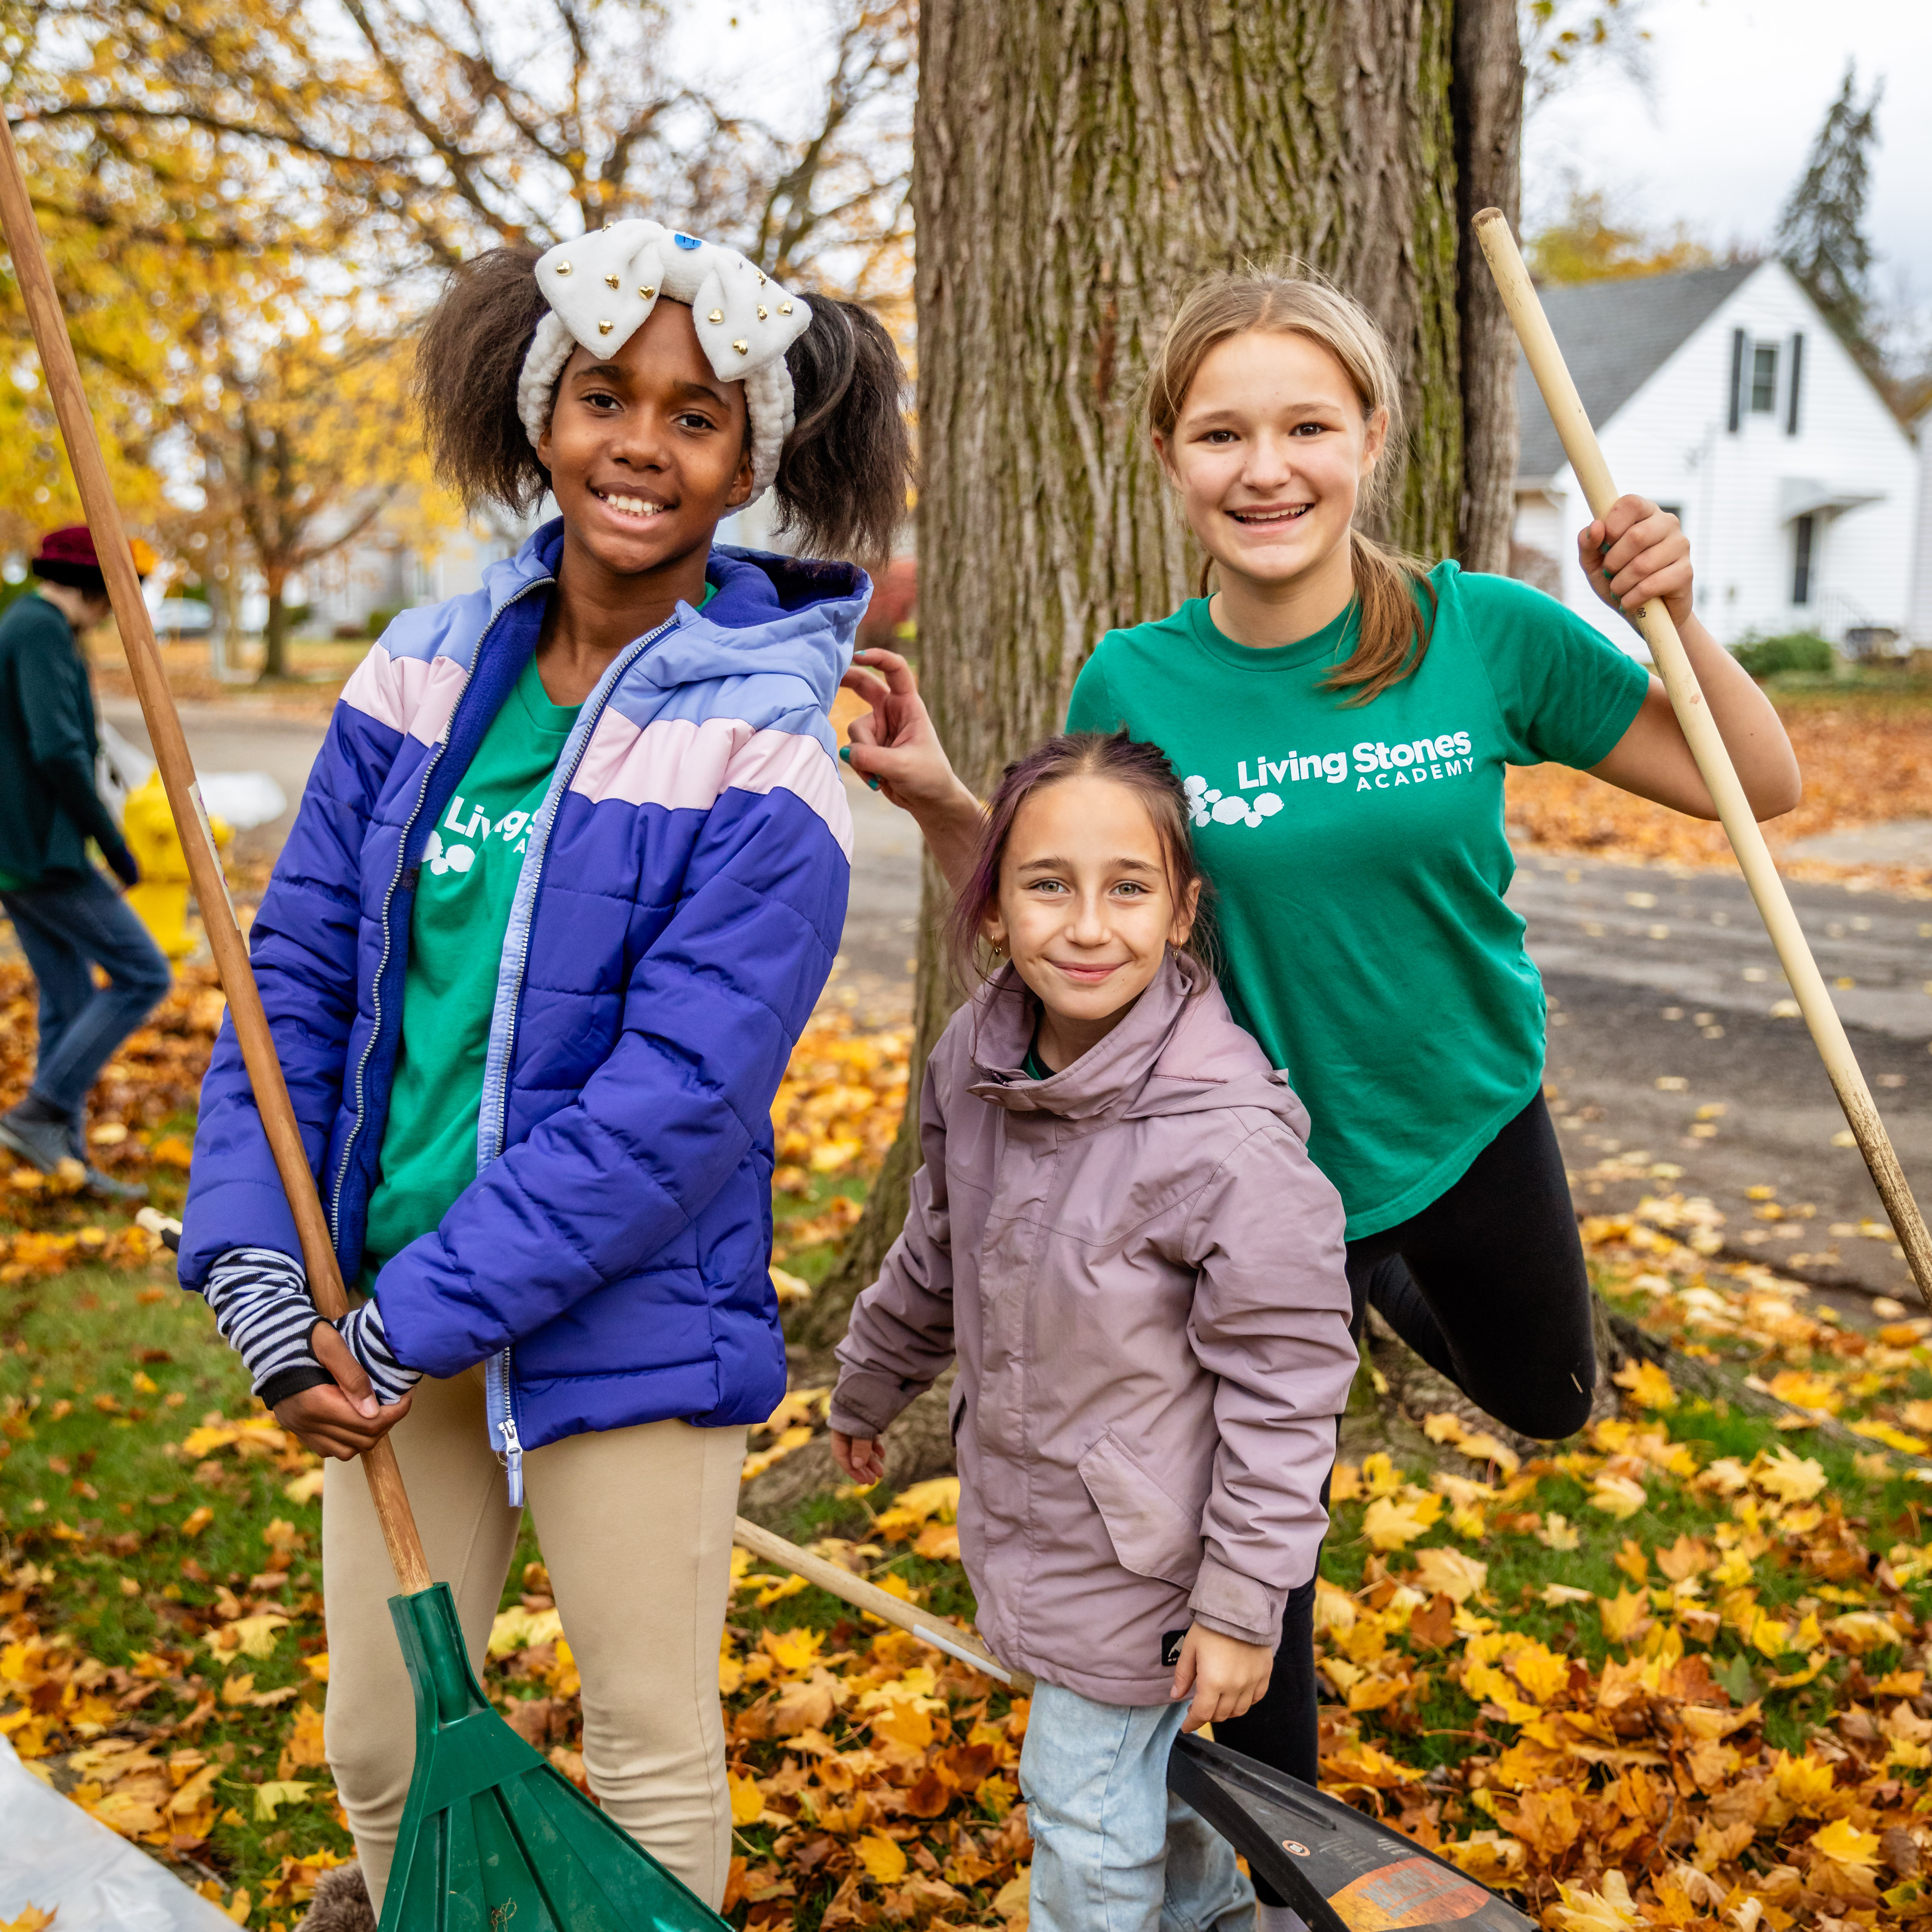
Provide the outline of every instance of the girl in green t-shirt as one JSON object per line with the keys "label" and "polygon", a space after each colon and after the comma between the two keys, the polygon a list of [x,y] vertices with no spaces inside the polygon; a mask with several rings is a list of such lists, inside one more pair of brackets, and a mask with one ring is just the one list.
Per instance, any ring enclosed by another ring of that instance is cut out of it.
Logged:
{"label": "girl in green t-shirt", "polygon": [[[1505,892],[1514,868],[1502,818],[1505,769],[1553,759],[1701,818],[1716,812],[1659,680],[1559,602],[1520,584],[1396,554],[1357,527],[1380,503],[1402,436],[1394,366],[1378,327],[1354,301],[1315,281],[1252,273],[1215,276],[1184,302],[1157,356],[1148,386],[1148,427],[1184,516],[1210,560],[1200,596],[1162,620],[1106,634],[1081,673],[1070,705],[1069,729],[1125,729],[1162,747],[1187,782],[1203,869],[1214,884],[1229,1000],[1311,1109],[1311,1152],[1343,1195],[1358,1311],[1376,1304],[1411,1346],[1504,1423],[1539,1438],[1567,1436],[1586,1420],[1594,1380],[1588,1286],[1556,1136],[1542,1100],[1544,1000]],[[1676,621],[1755,812],[1768,818],[1798,802],[1797,764],[1774,708],[1694,614],[1689,547],[1675,516],[1629,496],[1580,533],[1582,565],[1599,597],[1625,614],[1660,596]],[[845,680],[872,707],[851,729],[850,763],[917,819],[941,868],[957,881],[977,832],[982,808],[950,768],[903,658],[872,650]],[[1239,1748],[1312,1777],[1314,1698],[1306,1624],[1286,1635],[1275,1693],[1240,1724]]]}

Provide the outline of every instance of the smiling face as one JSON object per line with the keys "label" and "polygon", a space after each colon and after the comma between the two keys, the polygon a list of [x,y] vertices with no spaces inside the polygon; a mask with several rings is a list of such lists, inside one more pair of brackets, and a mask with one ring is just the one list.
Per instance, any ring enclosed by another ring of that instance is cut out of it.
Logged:
{"label": "smiling face", "polygon": [[1169,436],[1159,440],[1159,454],[1192,530],[1224,573],[1258,586],[1282,586],[1344,558],[1358,494],[1382,450],[1388,429],[1384,411],[1365,417],[1362,399],[1337,357],[1307,335],[1274,329],[1248,329],[1222,340],[1202,360]]}
{"label": "smiling face", "polygon": [[1144,801],[1132,788],[1104,777],[1070,777],[1033,791],[1016,814],[1001,860],[997,905],[984,924],[988,940],[1009,953],[1020,976],[1044,1006],[1042,1051],[1056,1070],[1070,1064],[1108,1032],[1160,970],[1168,944],[1184,944],[1192,925],[1198,884],[1177,905],[1160,832]]}
{"label": "smiling face", "polygon": [[717,522],[749,498],[752,477],[743,383],[718,380],[701,350],[688,307],[666,299],[621,347],[604,358],[580,346],[572,354],[558,385],[550,423],[538,446],[570,538],[613,574],[632,577],[709,548]]}

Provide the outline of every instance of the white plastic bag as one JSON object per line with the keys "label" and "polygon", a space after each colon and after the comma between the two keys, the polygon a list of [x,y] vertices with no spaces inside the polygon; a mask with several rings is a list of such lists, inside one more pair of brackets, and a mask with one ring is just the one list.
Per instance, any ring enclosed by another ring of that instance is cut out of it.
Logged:
{"label": "white plastic bag", "polygon": [[229,1916],[180,1882],[164,1867],[48,1786],[23,1766],[6,1738],[0,1737],[0,1924],[20,1917],[30,1904],[44,1911],[58,1911],[51,1932],[235,1932]]}

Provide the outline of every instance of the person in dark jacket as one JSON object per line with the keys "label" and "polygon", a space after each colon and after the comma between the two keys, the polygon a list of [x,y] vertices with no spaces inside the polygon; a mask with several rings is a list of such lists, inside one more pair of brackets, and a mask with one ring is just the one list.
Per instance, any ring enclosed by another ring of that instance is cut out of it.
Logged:
{"label": "person in dark jacket", "polygon": [[[41,581],[38,595],[19,598],[0,619],[0,899],[39,988],[39,1042],[36,1071],[27,1096],[0,1117],[0,1145],[42,1172],[52,1172],[64,1158],[86,1159],[85,1100],[103,1065],[169,989],[170,969],[152,938],[87,855],[91,839],[124,886],[138,882],[138,866],[94,787],[98,740],[92,698],[79,637],[110,614],[105,582],[88,530],[80,524],[52,532],[30,566]],[[89,1167],[88,1180],[93,1192],[124,1199],[145,1197],[146,1188],[111,1179]],[[98,965],[110,983],[98,988],[92,969]]]}

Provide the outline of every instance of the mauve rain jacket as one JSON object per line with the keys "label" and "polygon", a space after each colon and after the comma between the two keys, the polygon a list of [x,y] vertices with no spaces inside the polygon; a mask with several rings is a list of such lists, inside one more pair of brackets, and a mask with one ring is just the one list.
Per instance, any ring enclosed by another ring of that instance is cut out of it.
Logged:
{"label": "mauve rain jacket", "polygon": [[[439,1378],[487,1362],[491,1434],[517,1492],[522,1451],[573,1434],[676,1418],[712,1426],[761,1420],[784,1394],[786,1365],[770,1279],[771,1099],[834,959],[847,902],[851,824],[827,716],[870,586],[855,568],[714,548],[706,570],[717,592],[701,612],[688,605],[621,651],[581,707],[529,836],[502,954],[478,1130],[478,1177],[442,1219],[387,1262],[374,1284],[388,1340],[401,1361]],[[424,852],[486,730],[536,650],[563,537],[555,520],[485,572],[480,590],[395,619],[346,686],[250,935],[254,964],[344,1276],[356,1280],[394,1072],[413,890]],[[230,1024],[224,1022],[203,1088],[178,1267],[192,1288],[230,1246],[301,1252]]]}
{"label": "mauve rain jacket", "polygon": [[835,1430],[874,1436],[958,1354],[952,1417],[962,1486],[959,1538],[985,1637],[1001,1660],[1092,1699],[1121,1706],[1166,1702],[1172,1684],[1166,1640],[1192,1622],[1248,1643],[1276,1644],[1286,1594],[1312,1576],[1327,1519],[1319,1498],[1354,1370],[1340,1196],[1306,1155],[1306,1114],[1211,982],[1199,988],[1194,964],[1175,955],[1112,1033],[1071,1066],[1038,1082],[1021,1073],[1037,1008],[1010,965],[951,1023],[930,1058],[920,1104],[923,1159],[904,1232],[853,1312],[830,1415]]}

